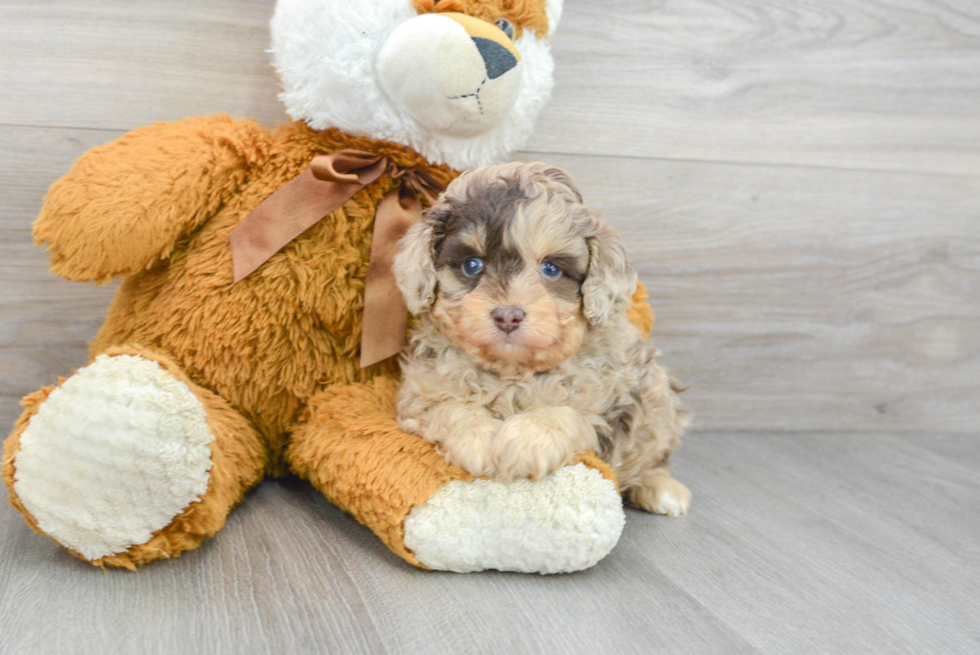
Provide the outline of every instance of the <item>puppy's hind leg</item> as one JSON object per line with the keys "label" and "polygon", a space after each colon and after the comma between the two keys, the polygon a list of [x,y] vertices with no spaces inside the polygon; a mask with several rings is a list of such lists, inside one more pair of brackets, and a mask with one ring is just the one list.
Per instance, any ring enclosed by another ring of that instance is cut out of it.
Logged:
{"label": "puppy's hind leg", "polygon": [[640,486],[632,488],[629,492],[629,501],[648,512],[676,517],[686,514],[691,502],[691,493],[685,485],[674,478],[666,465],[646,471],[642,474]]}
{"label": "puppy's hind leg", "polygon": [[685,485],[675,479],[670,472],[669,458],[689,422],[688,412],[684,409],[677,394],[682,390],[678,383],[670,378],[666,371],[651,361],[655,351],[647,347],[646,373],[642,378],[639,396],[640,406],[628,424],[629,434],[611,460],[621,462],[617,472],[631,502],[648,512],[676,517],[686,514],[691,502],[691,493]]}

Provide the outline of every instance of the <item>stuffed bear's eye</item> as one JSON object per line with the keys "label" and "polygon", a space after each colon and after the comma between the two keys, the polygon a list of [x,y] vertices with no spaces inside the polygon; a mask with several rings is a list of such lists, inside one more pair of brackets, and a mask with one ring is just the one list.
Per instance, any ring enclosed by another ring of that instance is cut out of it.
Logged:
{"label": "stuffed bear's eye", "polygon": [[482,259],[474,257],[471,257],[464,261],[461,267],[464,274],[468,276],[475,276],[480,274],[484,267],[484,263]]}
{"label": "stuffed bear's eye", "polygon": [[505,33],[509,38],[513,40],[515,35],[515,30],[513,25],[508,19],[500,17],[495,21],[495,25]]}
{"label": "stuffed bear's eye", "polygon": [[561,268],[553,263],[545,261],[541,266],[541,273],[547,278],[553,280],[558,279],[562,274]]}

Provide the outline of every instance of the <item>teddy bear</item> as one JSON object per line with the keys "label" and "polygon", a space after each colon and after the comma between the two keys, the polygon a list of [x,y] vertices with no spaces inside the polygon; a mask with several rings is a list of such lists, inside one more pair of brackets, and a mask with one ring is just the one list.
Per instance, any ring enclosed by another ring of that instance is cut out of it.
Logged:
{"label": "teddy bear", "polygon": [[[101,283],[123,278],[84,367],[23,399],[24,410],[4,444],[2,474],[12,502],[32,528],[94,565],[128,568],[179,555],[217,533],[232,508],[264,477],[297,474],[375,533],[397,555],[417,567],[458,571],[493,569],[545,573],[581,570],[594,564],[612,550],[624,526],[623,504],[610,469],[591,452],[544,479],[503,482],[477,478],[447,463],[428,442],[398,429],[394,406],[399,374],[396,352],[404,340],[404,309],[391,294],[386,250],[459,171],[505,159],[525,142],[554,82],[550,40],[562,12],[562,0],[381,0],[353,5],[339,0],[278,0],[271,23],[272,51],[291,122],[268,130],[251,121],[213,115],[142,127],[87,153],[51,188],[33,228],[36,243],[46,245],[54,273],[71,280]],[[641,285],[630,316],[648,334],[653,319]],[[398,220],[382,230],[382,212]]]}

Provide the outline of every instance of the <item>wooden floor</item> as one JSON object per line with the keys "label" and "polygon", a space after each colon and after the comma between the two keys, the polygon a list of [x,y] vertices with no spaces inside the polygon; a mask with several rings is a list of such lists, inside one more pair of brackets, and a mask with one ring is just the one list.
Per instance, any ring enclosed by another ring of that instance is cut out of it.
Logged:
{"label": "wooden floor", "polygon": [[849,653],[967,653],[980,651],[980,532],[977,519],[980,458],[975,437],[959,435],[917,437],[874,434],[739,435],[701,433],[685,443],[675,472],[695,490],[695,506],[688,518],[672,519],[630,511],[621,544],[595,568],[579,574],[555,576],[432,573],[413,569],[388,552],[371,533],[331,506],[305,483],[289,480],[264,483],[233,514],[222,533],[197,551],[172,562],[155,563],[139,571],[104,574],[26,531],[12,508],[0,509],[0,612],[4,625],[0,648],[3,653],[447,653]]}
{"label": "wooden floor", "polygon": [[[659,317],[654,336],[672,370],[687,383],[696,427],[677,457],[677,473],[695,492],[693,514],[677,521],[631,512],[621,544],[588,573],[557,577],[427,573],[411,569],[300,481],[268,481],[232,514],[226,529],[197,552],[138,571],[102,574],[30,532],[10,506],[0,511],[0,653],[213,652],[932,653],[980,653],[980,150],[980,4],[974,0],[569,0],[555,43],[557,88],[522,159],[543,159],[569,169],[585,193],[624,232]],[[113,290],[63,282],[47,273],[43,252],[30,243],[30,228],[46,189],[82,152],[141,124],[224,111],[273,125],[285,119],[265,49],[273,0],[1,1],[0,15],[0,425],[14,422],[19,398],[81,365]]]}

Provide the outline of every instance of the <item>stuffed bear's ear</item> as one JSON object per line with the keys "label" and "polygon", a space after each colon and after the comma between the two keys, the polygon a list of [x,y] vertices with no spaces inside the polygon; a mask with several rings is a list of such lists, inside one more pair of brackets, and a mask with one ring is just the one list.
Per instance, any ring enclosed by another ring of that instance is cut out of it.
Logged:
{"label": "stuffed bear's ear", "polygon": [[393,269],[397,284],[403,295],[410,314],[417,315],[427,312],[434,302],[437,284],[437,278],[434,260],[434,252],[437,237],[436,228],[441,223],[439,211],[432,207],[424,214],[422,219],[411,226],[399,243],[400,249],[394,260]]}
{"label": "stuffed bear's ear", "polygon": [[595,326],[600,325],[616,313],[625,313],[630,306],[631,298],[637,287],[637,273],[628,260],[627,253],[619,233],[597,213],[592,213],[593,229],[587,239],[590,258],[586,277],[582,284],[583,312],[590,325]]}

